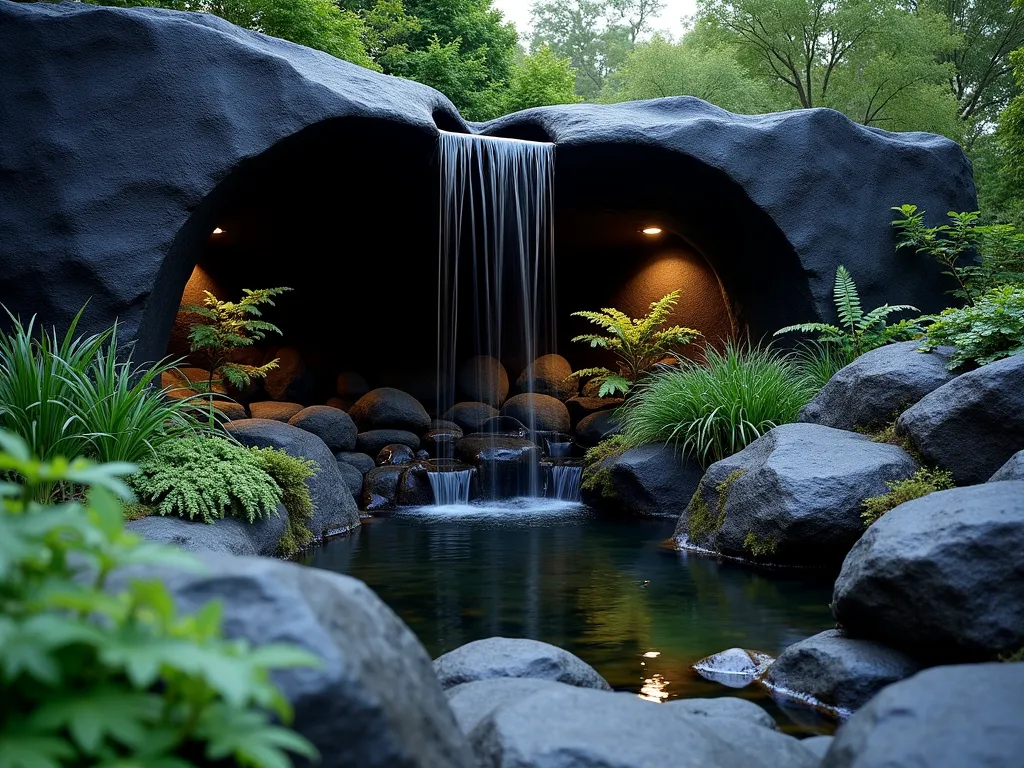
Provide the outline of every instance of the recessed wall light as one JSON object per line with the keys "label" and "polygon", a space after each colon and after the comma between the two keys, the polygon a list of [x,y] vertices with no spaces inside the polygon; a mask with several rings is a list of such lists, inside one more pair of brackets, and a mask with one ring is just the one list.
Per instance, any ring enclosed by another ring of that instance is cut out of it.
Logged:
{"label": "recessed wall light", "polygon": [[661,233],[662,229],[660,227],[653,226],[642,229],[642,232],[647,235],[656,235]]}
{"label": "recessed wall light", "polygon": [[219,227],[217,227],[213,229],[212,234],[216,235],[223,234],[224,230]]}

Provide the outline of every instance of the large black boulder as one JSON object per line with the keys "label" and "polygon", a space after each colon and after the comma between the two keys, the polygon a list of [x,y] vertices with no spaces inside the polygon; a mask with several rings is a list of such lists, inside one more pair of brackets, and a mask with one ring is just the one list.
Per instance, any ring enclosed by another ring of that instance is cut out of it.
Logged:
{"label": "large black boulder", "polygon": [[845,430],[861,429],[874,430],[893,422],[900,413],[955,377],[947,368],[952,348],[942,348],[926,353],[919,352],[920,342],[910,341],[884,346],[867,352],[836,373],[812,401],[801,410],[799,421],[819,424]]}
{"label": "large black boulder", "polygon": [[769,689],[782,695],[795,698],[845,717],[862,706],[887,685],[909,677],[921,670],[921,664],[905,654],[870,640],[849,638],[840,630],[827,630],[786,648],[768,669],[764,682]]}
{"label": "large black boulder", "polygon": [[407,446],[414,451],[418,450],[420,446],[420,439],[415,433],[398,429],[377,429],[358,433],[356,441],[356,451],[375,457],[378,456],[381,450],[389,444],[399,444]]}
{"label": "large black boulder", "polygon": [[835,585],[832,607],[835,617],[852,635],[873,639],[917,657],[943,662],[990,660],[1001,654],[1017,652],[1024,644],[1024,481],[1006,481],[941,491],[900,505],[874,522],[846,557]]}
{"label": "large black boulder", "polygon": [[897,422],[897,432],[907,436],[924,459],[950,471],[957,485],[983,483],[1017,451],[1024,449],[1024,354],[1019,354],[963,374],[926,396],[900,416]]}
{"label": "large black boulder", "polygon": [[262,419],[249,419],[225,424],[225,430],[242,445],[261,448],[272,447],[284,451],[294,457],[312,460],[317,466],[317,471],[307,482],[313,506],[313,519],[310,525],[312,532],[316,538],[348,532],[360,525],[358,509],[338,468],[336,459],[323,441],[314,434],[285,423]]}
{"label": "large black boulder", "polygon": [[575,426],[576,441],[583,447],[588,448],[596,446],[599,442],[620,432],[621,426],[612,411],[600,411],[584,417]]}
{"label": "large black boulder", "polygon": [[820,425],[796,423],[775,427],[735,454],[711,465],[675,529],[682,545],[693,545],[732,556],[793,565],[838,564],[864,532],[862,500],[888,492],[887,482],[908,478],[919,468],[915,461],[898,446],[874,442],[865,436]]}
{"label": "large black boulder", "polygon": [[1024,731],[1019,720],[1024,707],[1024,664],[991,663],[987,664],[944,666],[927,670],[883,690],[839,729],[821,764],[821,768],[886,768],[909,766],[933,768],[965,768],[969,766],[1007,768],[1020,765],[1024,749]]}
{"label": "large black boulder", "polygon": [[531,430],[567,433],[570,429],[570,421],[568,409],[560,400],[550,395],[525,393],[514,396],[505,402],[500,411],[500,415],[514,418]]}
{"label": "large black boulder", "polygon": [[455,459],[477,468],[481,492],[491,498],[506,498],[530,495],[540,488],[540,447],[526,438],[484,434],[470,434],[459,440],[455,447]]}
{"label": "large black boulder", "polygon": [[584,497],[590,503],[612,508],[630,514],[676,518],[682,514],[694,493],[703,474],[699,466],[691,460],[685,459],[673,446],[662,444],[650,444],[627,450],[616,457],[606,459],[601,466],[607,477],[604,497],[589,493]]}
{"label": "large black boulder", "polygon": [[382,387],[371,391],[357,400],[347,413],[361,431],[388,429],[403,430],[421,434],[429,428],[431,419],[419,400],[404,391],[389,387]]}
{"label": "large black boulder", "polygon": [[290,418],[287,423],[312,433],[321,438],[332,452],[353,451],[356,445],[357,429],[349,415],[343,411],[326,405],[307,407]]}
{"label": "large black boulder", "polygon": [[338,462],[346,463],[357,469],[360,473],[364,475],[371,469],[376,466],[374,458],[365,453],[350,451],[335,452],[335,457]]}

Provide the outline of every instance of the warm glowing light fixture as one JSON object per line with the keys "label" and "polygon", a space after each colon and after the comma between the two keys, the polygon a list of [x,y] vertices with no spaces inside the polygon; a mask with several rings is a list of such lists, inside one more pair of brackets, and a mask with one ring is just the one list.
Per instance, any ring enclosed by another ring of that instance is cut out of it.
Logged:
{"label": "warm glowing light fixture", "polygon": [[216,235],[223,234],[224,230],[220,227],[216,227],[215,229],[214,227],[212,234]]}
{"label": "warm glowing light fixture", "polygon": [[642,229],[642,232],[647,235],[656,235],[661,233],[662,229],[659,227],[653,226]]}
{"label": "warm glowing light fixture", "polygon": [[660,656],[660,652],[656,651],[648,651],[643,654],[644,657],[649,658],[655,658],[659,656]]}

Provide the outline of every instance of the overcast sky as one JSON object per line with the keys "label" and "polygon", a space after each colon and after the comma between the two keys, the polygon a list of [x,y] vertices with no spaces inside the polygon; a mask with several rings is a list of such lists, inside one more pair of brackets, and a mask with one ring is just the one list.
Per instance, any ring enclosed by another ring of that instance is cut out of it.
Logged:
{"label": "overcast sky", "polygon": [[[683,30],[682,18],[693,14],[695,9],[695,0],[665,0],[665,10],[652,22],[651,29],[666,31],[674,37],[678,37]],[[525,39],[529,35],[530,19],[530,9],[534,0],[493,0],[494,6],[502,11],[506,19],[512,21],[520,33],[520,37]]]}

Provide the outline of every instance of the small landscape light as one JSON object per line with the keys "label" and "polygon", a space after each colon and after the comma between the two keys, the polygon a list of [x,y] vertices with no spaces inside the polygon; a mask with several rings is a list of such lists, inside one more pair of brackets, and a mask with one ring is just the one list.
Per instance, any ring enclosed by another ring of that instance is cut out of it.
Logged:
{"label": "small landscape light", "polygon": [[662,229],[659,227],[653,226],[642,229],[642,233],[648,235],[656,235],[661,233]]}
{"label": "small landscape light", "polygon": [[213,229],[212,234],[216,235],[223,234],[224,230],[219,227],[217,227]]}

